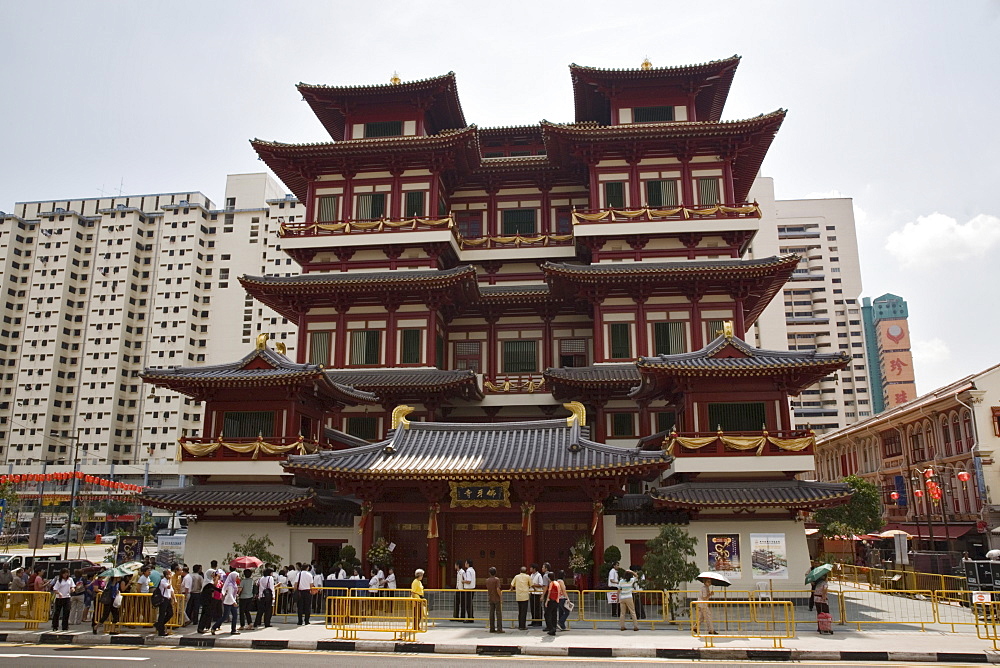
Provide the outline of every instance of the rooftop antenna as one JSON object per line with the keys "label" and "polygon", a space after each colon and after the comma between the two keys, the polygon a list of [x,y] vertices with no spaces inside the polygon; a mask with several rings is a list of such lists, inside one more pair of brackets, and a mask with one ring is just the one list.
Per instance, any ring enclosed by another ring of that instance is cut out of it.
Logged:
{"label": "rooftop antenna", "polygon": [[118,191],[118,195],[121,196],[123,195],[123,186],[124,180],[122,176],[120,182],[120,183]]}

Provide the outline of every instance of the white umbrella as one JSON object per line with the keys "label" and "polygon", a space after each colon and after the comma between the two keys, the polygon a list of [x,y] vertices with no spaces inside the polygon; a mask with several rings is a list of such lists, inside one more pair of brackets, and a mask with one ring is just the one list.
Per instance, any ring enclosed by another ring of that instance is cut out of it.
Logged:
{"label": "white umbrella", "polygon": [[716,572],[706,571],[699,574],[696,579],[700,580],[705,579],[710,579],[715,585],[726,587],[732,584],[730,580],[725,576]]}
{"label": "white umbrella", "polygon": [[890,538],[896,535],[904,535],[908,537],[908,538],[913,536],[905,531],[897,529],[891,529],[883,532],[877,535],[883,538]]}

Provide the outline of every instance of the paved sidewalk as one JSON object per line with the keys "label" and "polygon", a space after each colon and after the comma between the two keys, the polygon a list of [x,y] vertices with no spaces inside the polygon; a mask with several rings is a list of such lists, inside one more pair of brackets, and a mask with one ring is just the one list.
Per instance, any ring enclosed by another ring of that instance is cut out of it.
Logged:
{"label": "paved sidewalk", "polygon": [[419,653],[526,655],[594,657],[631,657],[739,660],[755,659],[772,660],[957,662],[1000,663],[1000,652],[993,651],[992,642],[978,639],[974,633],[949,633],[937,631],[852,631],[839,627],[831,637],[800,629],[798,637],[784,640],[784,649],[774,649],[771,640],[716,639],[714,648],[705,648],[701,641],[680,630],[664,629],[619,632],[616,628],[578,627],[552,637],[535,630],[527,631],[508,630],[503,634],[492,634],[480,627],[445,625],[432,628],[414,643],[394,642],[389,634],[361,632],[357,641],[337,640],[320,622],[306,626],[282,625],[235,635],[221,632],[214,636],[198,634],[192,627],[182,628],[169,637],[159,638],[149,632],[124,632],[116,636],[94,635],[85,630],[56,633],[45,631],[0,631],[0,642],[95,645],[101,644],[239,648],[278,650],[282,649]]}

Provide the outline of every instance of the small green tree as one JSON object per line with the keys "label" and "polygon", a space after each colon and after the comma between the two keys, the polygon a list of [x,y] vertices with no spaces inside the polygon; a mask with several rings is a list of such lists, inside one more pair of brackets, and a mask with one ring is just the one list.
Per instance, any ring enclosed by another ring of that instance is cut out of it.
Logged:
{"label": "small green tree", "polygon": [[[0,483],[0,500],[4,501],[6,511],[4,517],[4,523],[16,524],[20,502],[19,497],[16,491],[14,484],[9,482]],[[3,532],[4,527],[0,524],[0,533]]]}
{"label": "small green tree", "polygon": [[357,551],[352,545],[346,544],[341,547],[339,555],[341,560],[346,568],[359,566],[360,562],[357,558]]}
{"label": "small green tree", "polygon": [[256,534],[245,535],[244,533],[243,538],[245,539],[243,543],[237,542],[233,542],[233,552],[226,555],[225,562],[228,563],[238,556],[252,556],[257,558],[266,563],[278,565],[282,564],[282,557],[270,551],[274,544],[268,535],[257,536]]}
{"label": "small green tree", "polygon": [[606,582],[613,564],[621,561],[622,556],[621,551],[616,545],[610,545],[603,551],[603,562],[599,571],[602,582]]}
{"label": "small green tree", "polygon": [[[695,547],[698,539],[688,534],[683,528],[676,525],[663,525],[659,535],[646,543],[647,549],[644,559],[643,570],[646,579],[645,588],[664,590],[670,592],[677,590],[680,584],[692,581],[700,571],[697,564],[687,558],[696,556]],[[671,619],[676,605],[675,594],[668,594],[668,603]]]}
{"label": "small green tree", "polygon": [[852,489],[852,496],[846,504],[820,509],[814,513],[813,518],[819,525],[819,532],[826,538],[841,536],[861,535],[880,531],[883,525],[881,500],[878,488],[873,484],[855,475],[849,475],[842,480]]}

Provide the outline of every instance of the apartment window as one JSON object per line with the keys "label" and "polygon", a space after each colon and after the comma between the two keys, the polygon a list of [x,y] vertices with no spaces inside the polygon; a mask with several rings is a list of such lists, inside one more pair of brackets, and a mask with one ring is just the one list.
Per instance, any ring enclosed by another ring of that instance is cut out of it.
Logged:
{"label": "apartment window", "polygon": [[586,340],[582,339],[563,339],[559,341],[560,353],[560,367],[579,367],[586,366],[587,360]]}
{"label": "apartment window", "polygon": [[471,370],[477,373],[481,372],[481,344],[477,341],[461,341],[455,343],[455,369]]}
{"label": "apartment window", "polygon": [[630,324],[626,323],[613,323],[609,325],[610,351],[610,357],[614,359],[631,359],[631,347]]}
{"label": "apartment window", "polygon": [[685,326],[683,322],[662,322],[660,323],[654,323],[654,354],[659,355],[676,354],[686,352],[685,333]]}
{"label": "apartment window", "polygon": [[364,136],[367,138],[399,136],[403,135],[403,125],[402,121],[380,121],[376,122],[365,123],[364,128]]}
{"label": "apartment window", "polygon": [[719,179],[716,177],[711,177],[707,178],[698,178],[699,205],[716,205],[720,203]]}
{"label": "apartment window", "polygon": [[358,416],[356,417],[347,417],[345,428],[346,433],[361,439],[372,441],[378,439],[378,418],[369,416]]}
{"label": "apartment window", "polygon": [[373,365],[379,363],[380,353],[381,331],[377,330],[356,330],[351,332],[351,347],[350,364],[355,365]]}
{"label": "apartment window", "polygon": [[674,106],[646,106],[644,107],[636,107],[632,108],[632,118],[634,123],[667,122],[675,120]]}
{"label": "apartment window", "polygon": [[477,211],[473,212],[467,211],[456,213],[456,220],[460,235],[464,238],[474,238],[482,236],[482,213]]}
{"label": "apartment window", "polygon": [[902,455],[902,447],[900,438],[898,432],[893,430],[881,433],[881,438],[883,454],[883,458],[897,457]]}
{"label": "apartment window", "polygon": [[378,219],[384,217],[385,213],[385,205],[386,195],[383,193],[373,193],[371,194],[362,194],[357,196],[357,206],[356,219],[362,220],[371,219]]}
{"label": "apartment window", "polygon": [[309,361],[312,364],[329,366],[330,362],[330,355],[331,333],[328,331],[310,332],[309,343],[309,350],[310,354]]}
{"label": "apartment window", "polygon": [[537,373],[537,340],[507,340],[502,343],[503,373],[513,374],[522,373]]}
{"label": "apartment window", "polygon": [[630,413],[611,413],[611,437],[635,437],[634,414]]}
{"label": "apartment window", "polygon": [[625,182],[607,182],[603,184],[604,186],[604,196],[605,208],[616,208],[621,209],[625,208]]}
{"label": "apartment window", "polygon": [[223,422],[223,436],[231,438],[254,438],[258,436],[269,437],[274,436],[274,426],[275,416],[273,411],[225,411]]}
{"label": "apartment window", "polygon": [[646,181],[646,195],[647,205],[651,207],[674,207],[678,205],[678,192],[676,180],[656,180],[656,181]]}
{"label": "apartment window", "polygon": [[536,211],[533,209],[509,209],[503,210],[502,221],[502,235],[533,235],[536,231]]}
{"label": "apartment window", "polygon": [[405,364],[420,364],[421,330],[417,329],[406,329],[401,331],[401,350],[400,363]]}
{"label": "apartment window", "polygon": [[318,211],[317,222],[334,222],[337,218],[337,211],[338,197],[333,195],[327,195],[318,197]]}
{"label": "apartment window", "polygon": [[709,428],[735,432],[758,431],[764,429],[766,422],[765,402],[729,402],[727,403],[708,403],[708,410]]}
{"label": "apartment window", "polygon": [[424,216],[424,197],[425,193],[422,191],[411,191],[405,193],[404,210],[404,217],[408,218]]}

